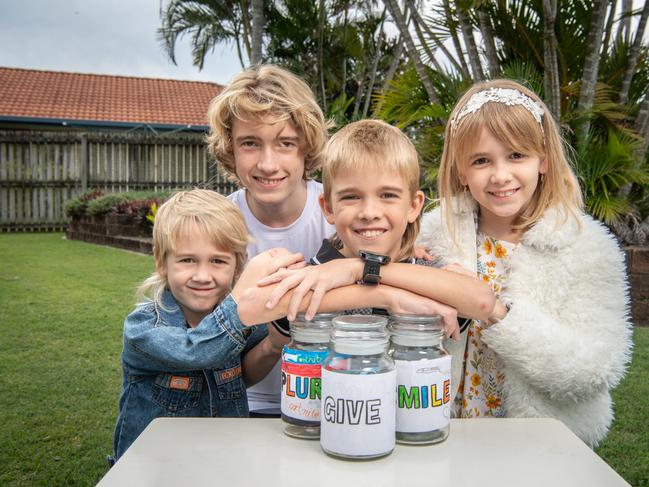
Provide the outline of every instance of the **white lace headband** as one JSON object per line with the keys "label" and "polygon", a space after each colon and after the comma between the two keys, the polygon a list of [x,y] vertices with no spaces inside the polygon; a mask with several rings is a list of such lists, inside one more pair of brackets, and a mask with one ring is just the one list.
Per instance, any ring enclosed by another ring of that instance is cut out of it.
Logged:
{"label": "white lace headband", "polygon": [[516,89],[504,88],[493,88],[477,92],[471,96],[465,105],[450,122],[452,133],[456,130],[463,118],[467,115],[478,111],[485,104],[489,102],[503,103],[509,106],[517,105],[521,105],[531,113],[540,126],[542,133],[544,133],[543,129],[542,118],[544,111],[540,105],[529,97]]}

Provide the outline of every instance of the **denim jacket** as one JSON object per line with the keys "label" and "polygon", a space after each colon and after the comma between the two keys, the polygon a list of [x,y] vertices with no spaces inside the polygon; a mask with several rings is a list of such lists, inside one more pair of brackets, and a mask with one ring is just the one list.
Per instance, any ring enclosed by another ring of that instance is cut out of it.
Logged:
{"label": "denim jacket", "polygon": [[148,302],[140,305],[125,319],[122,358],[123,381],[119,404],[119,411],[114,438],[115,457],[119,458],[154,418],[168,416],[197,417],[245,417],[249,415],[246,392],[241,371],[241,357],[267,334],[266,327],[244,327],[238,317],[236,304],[231,295],[227,297],[193,329],[189,327],[177,302],[169,291],[165,291],[160,303]]}

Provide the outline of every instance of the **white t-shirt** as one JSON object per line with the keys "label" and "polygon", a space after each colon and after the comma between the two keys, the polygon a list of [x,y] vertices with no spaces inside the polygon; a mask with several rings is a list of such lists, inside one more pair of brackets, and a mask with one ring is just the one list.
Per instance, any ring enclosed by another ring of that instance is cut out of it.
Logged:
{"label": "white t-shirt", "polygon": [[[323,191],[322,183],[308,179],[307,184],[307,197],[305,206],[299,218],[290,225],[282,228],[275,228],[269,227],[260,222],[252,213],[246,201],[245,188],[237,191],[227,197],[238,206],[242,213],[254,242],[248,245],[248,259],[266,250],[277,247],[285,248],[292,252],[301,252],[307,261],[316,254],[321,245],[323,240],[333,235],[335,227],[327,222],[322,213],[318,201],[318,197]],[[247,389],[249,408],[251,412],[262,412],[272,414],[280,414],[281,364],[279,360],[273,369],[262,381]]]}

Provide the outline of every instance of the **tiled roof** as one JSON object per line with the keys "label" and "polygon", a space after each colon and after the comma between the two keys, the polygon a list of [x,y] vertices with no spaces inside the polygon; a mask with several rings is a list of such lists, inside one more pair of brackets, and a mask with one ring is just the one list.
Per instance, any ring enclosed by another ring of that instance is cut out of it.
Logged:
{"label": "tiled roof", "polygon": [[206,114],[209,103],[223,87],[215,83],[74,73],[0,67],[0,117],[22,117],[78,121],[122,122],[135,124],[207,126]]}

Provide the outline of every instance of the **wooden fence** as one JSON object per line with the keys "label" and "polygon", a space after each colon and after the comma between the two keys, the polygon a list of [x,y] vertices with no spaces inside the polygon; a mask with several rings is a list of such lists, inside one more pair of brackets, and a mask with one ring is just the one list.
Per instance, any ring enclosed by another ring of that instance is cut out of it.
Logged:
{"label": "wooden fence", "polygon": [[161,191],[202,185],[228,195],[236,187],[216,170],[207,155],[203,134],[156,134],[101,132],[49,132],[0,130],[0,232],[19,231],[62,230],[66,224],[64,203],[90,188],[101,188],[107,192],[119,192],[140,190]]}

